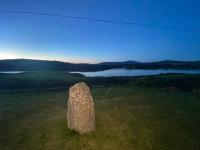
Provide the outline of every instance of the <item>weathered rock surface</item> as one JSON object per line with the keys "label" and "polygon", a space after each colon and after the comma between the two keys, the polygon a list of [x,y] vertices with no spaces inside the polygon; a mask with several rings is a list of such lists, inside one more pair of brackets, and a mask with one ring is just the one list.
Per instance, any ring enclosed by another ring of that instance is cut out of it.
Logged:
{"label": "weathered rock surface", "polygon": [[76,131],[81,134],[88,133],[95,130],[95,115],[93,99],[89,88],[83,81],[72,86],[69,90],[68,108],[67,113],[68,127],[71,129]]}

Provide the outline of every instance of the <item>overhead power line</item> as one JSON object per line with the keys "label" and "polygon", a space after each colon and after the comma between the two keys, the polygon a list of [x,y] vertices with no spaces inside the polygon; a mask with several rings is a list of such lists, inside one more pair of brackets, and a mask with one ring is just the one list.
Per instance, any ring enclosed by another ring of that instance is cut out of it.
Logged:
{"label": "overhead power line", "polygon": [[108,23],[119,24],[131,25],[147,27],[157,28],[168,29],[180,31],[196,32],[200,32],[200,30],[196,30],[185,28],[180,28],[172,26],[158,25],[149,24],[145,24],[134,22],[118,20],[101,19],[94,18],[84,17],[77,16],[65,15],[50,13],[44,13],[29,11],[16,11],[10,10],[6,10],[4,11],[0,11],[0,13],[4,13],[21,14],[29,14],[36,15],[47,16],[56,17],[69,18],[83,20],[92,21]]}
{"label": "overhead power line", "polygon": [[41,23],[54,24],[67,27],[79,28],[93,30],[99,31],[110,32],[120,34],[125,34],[130,35],[143,37],[150,38],[156,38],[169,39],[185,41],[190,41],[192,40],[178,38],[174,37],[164,37],[156,35],[138,34],[140,33],[127,32],[115,30],[110,29],[100,28],[88,26],[77,25],[73,24],[61,23],[49,21],[47,21],[36,19],[27,19],[16,17],[12,17],[0,16],[0,18],[5,19],[13,19],[21,21],[25,21]]}

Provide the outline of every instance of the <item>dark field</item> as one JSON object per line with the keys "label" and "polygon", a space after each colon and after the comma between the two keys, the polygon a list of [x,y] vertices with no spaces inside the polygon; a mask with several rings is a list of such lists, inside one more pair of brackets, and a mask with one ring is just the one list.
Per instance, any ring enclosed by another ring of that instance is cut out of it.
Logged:
{"label": "dark field", "polygon": [[[127,149],[134,150],[200,150],[200,132],[199,128],[200,124],[200,75],[183,75],[185,74],[175,75],[175,74],[133,78],[129,77],[91,78],[87,78],[77,74],[71,74],[64,72],[32,72],[16,75],[0,75],[0,150],[47,150],[86,149],[123,150]],[[96,114],[96,131],[88,135],[80,135],[68,129],[66,120],[68,91],[69,86],[80,81],[85,81],[90,85],[94,99]]]}

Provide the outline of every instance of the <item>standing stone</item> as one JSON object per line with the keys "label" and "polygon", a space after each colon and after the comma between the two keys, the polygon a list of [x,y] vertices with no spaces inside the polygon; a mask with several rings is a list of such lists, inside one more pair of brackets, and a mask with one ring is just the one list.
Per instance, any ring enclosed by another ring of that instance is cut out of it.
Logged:
{"label": "standing stone", "polygon": [[89,88],[83,81],[72,86],[69,90],[68,108],[67,113],[68,127],[71,129],[76,131],[81,134],[88,133],[95,130],[95,116],[93,99]]}

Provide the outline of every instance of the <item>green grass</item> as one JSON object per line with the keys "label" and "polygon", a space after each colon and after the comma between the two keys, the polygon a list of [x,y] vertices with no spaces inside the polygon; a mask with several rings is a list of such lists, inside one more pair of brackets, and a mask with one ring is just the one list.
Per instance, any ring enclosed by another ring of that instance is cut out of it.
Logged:
{"label": "green grass", "polygon": [[86,78],[81,75],[77,74],[71,74],[67,72],[63,71],[37,71],[33,72],[27,72],[20,74],[0,74],[0,90],[2,90],[9,89],[7,90],[17,89],[21,90],[22,89],[41,89],[62,88],[62,89],[67,86],[68,87],[74,83],[80,81],[84,81],[85,79]]}
{"label": "green grass", "polygon": [[68,95],[67,90],[39,90],[27,91],[23,90],[13,91],[4,91],[0,92],[0,149],[3,150],[75,150],[85,149],[92,150],[127,150],[125,149],[134,150],[200,150],[200,132],[199,128],[200,122],[200,96],[199,92],[189,91],[183,91],[176,89],[144,86],[136,85],[131,82],[129,84],[119,85],[111,85],[107,87],[97,88],[92,88],[92,93],[94,98],[96,115],[96,131],[87,135],[80,135],[72,131],[67,128],[67,99]]}
{"label": "green grass", "polygon": [[34,72],[28,72],[20,74],[1,74],[0,72],[0,90],[23,90],[21,89],[30,90],[53,89],[53,90],[58,89],[63,90],[78,82],[85,82],[91,86],[94,87],[104,87],[112,85],[126,85],[131,83],[131,84],[136,86],[155,87],[168,87],[179,88],[179,89],[188,91],[189,90],[195,90],[199,88],[200,86],[200,75],[173,74],[153,76],[143,77],[93,77],[87,78],[82,75],[69,73],[65,71],[36,71]]}

